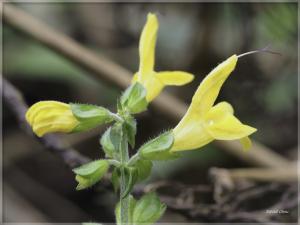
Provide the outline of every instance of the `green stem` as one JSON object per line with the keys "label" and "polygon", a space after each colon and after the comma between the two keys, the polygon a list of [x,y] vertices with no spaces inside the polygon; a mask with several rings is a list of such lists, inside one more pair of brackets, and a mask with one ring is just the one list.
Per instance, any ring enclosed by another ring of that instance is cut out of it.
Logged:
{"label": "green stem", "polygon": [[[123,198],[122,197],[122,196],[126,189],[126,180],[125,171],[123,167],[121,169],[120,188],[120,208],[121,224],[123,225],[127,225],[129,222],[129,197]],[[128,143],[125,131],[122,128],[122,133],[121,152],[121,164],[125,165],[128,162],[129,158],[128,147]]]}

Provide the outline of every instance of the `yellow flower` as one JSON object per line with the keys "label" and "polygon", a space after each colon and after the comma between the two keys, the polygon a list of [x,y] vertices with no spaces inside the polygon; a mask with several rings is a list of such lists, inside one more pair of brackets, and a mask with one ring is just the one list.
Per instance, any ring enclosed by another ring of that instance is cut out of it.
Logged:
{"label": "yellow flower", "polygon": [[58,132],[62,132],[67,133],[72,131],[79,123],[74,116],[71,110],[71,105],[56,101],[40,101],[31,106],[26,113],[26,119],[32,128],[34,133],[38,136],[41,137],[47,133]]}
{"label": "yellow flower", "polygon": [[193,80],[194,76],[190,73],[179,71],[173,71],[155,72],[154,69],[155,49],[158,27],[158,22],[157,18],[154,14],[148,13],[147,21],[143,29],[140,40],[139,47],[139,51],[140,63],[138,72],[134,76],[132,82],[138,82],[142,84],[147,91],[146,101],[150,102],[156,97],[157,97],[166,85],[174,85],[178,86],[186,84]]}
{"label": "yellow flower", "polygon": [[247,125],[242,124],[233,114],[233,108],[228,102],[221,102],[213,106],[216,99],[223,84],[235,67],[238,59],[237,55],[233,55],[214,69],[210,73],[200,84],[192,99],[192,102],[187,112],[178,125],[173,129],[174,139],[174,144],[171,150],[173,152],[177,151],[190,150],[202,147],[215,139],[220,140],[233,140],[240,139],[243,146],[246,149],[251,147],[251,140],[247,137],[256,131],[256,129]]}

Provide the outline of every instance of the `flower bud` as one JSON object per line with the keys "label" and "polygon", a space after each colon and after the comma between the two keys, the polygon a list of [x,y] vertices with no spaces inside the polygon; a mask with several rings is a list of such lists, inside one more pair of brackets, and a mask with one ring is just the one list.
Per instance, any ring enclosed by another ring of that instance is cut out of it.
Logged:
{"label": "flower bud", "polygon": [[71,105],[56,101],[40,101],[31,106],[26,113],[26,119],[32,128],[35,134],[40,137],[48,133],[56,132],[60,132],[67,133],[72,131],[79,123],[79,122],[74,116],[71,109]]}
{"label": "flower bud", "polygon": [[112,115],[110,111],[102,107],[93,105],[79,104],[68,104],[56,101],[40,101],[31,106],[26,113],[26,119],[32,128],[35,134],[40,137],[48,133],[60,132],[65,133],[85,131],[93,128],[102,124],[113,121]]}

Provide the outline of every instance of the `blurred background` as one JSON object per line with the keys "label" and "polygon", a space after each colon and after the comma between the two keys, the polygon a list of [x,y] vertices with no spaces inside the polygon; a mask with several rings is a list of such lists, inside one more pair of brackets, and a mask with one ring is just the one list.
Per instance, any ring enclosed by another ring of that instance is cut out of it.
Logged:
{"label": "blurred background", "polygon": [[[231,103],[235,109],[235,113],[243,122],[259,129],[252,137],[290,161],[296,162],[298,150],[297,115],[298,92],[297,87],[298,12],[296,3],[159,3],[19,3],[15,5],[56,30],[65,34],[91,50],[99,53],[133,72],[138,70],[138,47],[139,37],[148,12],[157,13],[160,23],[156,51],[156,70],[183,70],[195,74],[195,81],[183,87],[171,87],[164,90],[176,96],[188,104],[197,87],[206,74],[218,64],[233,54],[239,54],[269,46],[274,51],[279,52],[281,56],[262,53],[241,58],[233,74],[226,82],[217,101],[225,100]],[[38,141],[21,130],[15,116],[4,101],[3,110],[3,145],[4,191],[3,198],[4,222],[75,222],[90,221],[113,222],[113,208],[117,200],[113,192],[103,188],[99,185],[89,190],[77,192],[73,173],[64,164],[61,159],[47,151]],[[3,76],[23,93],[25,100],[30,105],[41,100],[55,100],[69,102],[91,103],[115,109],[115,103],[122,90],[115,86],[94,78],[75,64],[31,38],[17,31],[3,21]],[[180,182],[184,185],[210,185],[209,169],[213,167],[228,168],[246,168],[250,165],[219,149],[216,145],[210,144],[197,151],[189,151],[179,160],[155,163],[151,178],[145,182],[150,183],[165,180]],[[137,147],[162,131],[174,127],[178,122],[161,115],[151,107],[138,118]],[[103,153],[98,143],[99,138],[105,127],[83,134],[61,135],[62,139],[83,154],[93,159],[103,157]],[[206,216],[193,218],[185,212],[169,209],[161,221],[167,222],[227,222],[221,217]],[[273,192],[267,192],[271,195],[243,206],[246,210],[255,212],[259,206],[263,211],[293,185],[285,183]],[[297,206],[287,214],[271,219],[276,222],[297,222]],[[195,201],[199,203],[214,204],[210,193]],[[256,187],[269,184],[248,181],[247,186]],[[246,222],[241,219],[236,222]]]}

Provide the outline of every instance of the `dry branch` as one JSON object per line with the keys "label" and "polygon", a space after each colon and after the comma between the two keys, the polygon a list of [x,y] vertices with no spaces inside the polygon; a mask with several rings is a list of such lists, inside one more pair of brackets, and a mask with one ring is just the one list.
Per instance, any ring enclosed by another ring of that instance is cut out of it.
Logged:
{"label": "dry branch", "polygon": [[274,152],[274,151],[267,147],[257,142],[253,141],[253,145],[251,149],[247,152],[241,150],[241,146],[239,142],[237,141],[215,141],[216,146],[217,146],[229,153],[235,156],[241,160],[248,163],[249,165],[253,165],[259,167],[275,167],[280,168],[285,167],[290,165],[290,164],[289,160]]}
{"label": "dry branch", "polygon": [[211,168],[209,172],[211,176],[216,177],[216,179],[225,180],[231,182],[242,179],[251,181],[262,182],[272,182],[289,183],[293,182],[297,183],[299,177],[298,174],[298,170],[297,165],[291,165],[291,166],[283,168],[243,168],[231,169],[215,168]]}
{"label": "dry branch", "polygon": [[259,168],[235,169],[229,169],[228,172],[231,178],[234,179],[246,179],[255,181],[272,182],[297,182],[298,178],[298,172],[296,164],[291,166],[282,168],[271,169],[267,168],[263,169]]}

